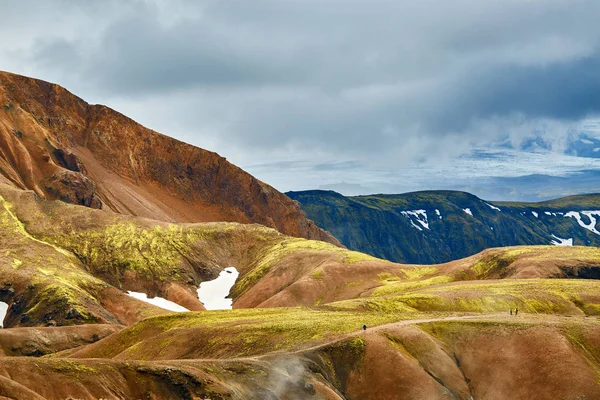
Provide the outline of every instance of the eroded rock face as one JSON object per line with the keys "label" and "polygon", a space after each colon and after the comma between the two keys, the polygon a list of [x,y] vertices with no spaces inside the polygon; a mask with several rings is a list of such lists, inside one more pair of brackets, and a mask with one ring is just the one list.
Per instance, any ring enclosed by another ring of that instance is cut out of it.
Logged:
{"label": "eroded rock face", "polygon": [[42,181],[41,185],[48,198],[54,200],[60,200],[68,203],[81,205],[92,208],[98,209],[102,209],[102,202],[95,192],[95,187],[93,182],[88,178],[78,172],[64,170],[56,173]]}
{"label": "eroded rock face", "polygon": [[0,72],[0,182],[35,191],[40,197],[64,201],[96,208],[104,207],[115,212],[173,222],[194,222],[225,221],[262,224],[293,236],[327,241],[340,245],[337,240],[308,220],[296,202],[232,164],[218,154],[198,148],[150,130],[121,114],[105,106],[89,104],[57,85],[26,77]]}

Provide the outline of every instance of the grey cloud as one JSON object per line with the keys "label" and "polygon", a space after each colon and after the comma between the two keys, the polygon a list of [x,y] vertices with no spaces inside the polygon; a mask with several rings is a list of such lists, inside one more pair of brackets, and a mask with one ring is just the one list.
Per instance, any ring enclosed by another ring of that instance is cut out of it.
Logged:
{"label": "grey cloud", "polygon": [[594,54],[573,60],[544,65],[528,66],[500,65],[481,70],[469,71],[450,85],[436,105],[436,109],[430,116],[429,122],[436,125],[436,129],[464,130],[473,118],[479,119],[520,114],[530,119],[541,118],[550,118],[575,121],[600,113],[600,48]]}
{"label": "grey cloud", "polygon": [[[31,28],[0,45],[0,56],[15,48],[29,54],[21,63],[11,59],[11,64],[32,75],[56,81],[91,101],[107,103],[151,127],[200,146],[210,143],[212,149],[247,165],[263,164],[263,169],[281,167],[276,163],[267,168],[261,157],[316,153],[322,158],[312,169],[320,172],[342,168],[346,159],[368,167],[445,159],[470,151],[472,144],[495,143],[503,137],[525,136],[538,129],[548,142],[558,142],[578,120],[600,112],[600,23],[600,2],[593,0],[557,0],[544,2],[513,0],[398,1],[386,0],[251,0],[154,0],[87,2],[64,0],[49,8],[46,2],[20,1],[6,12],[23,22],[24,9],[31,9]],[[4,25],[0,32],[10,36],[11,25]],[[544,123],[552,128],[539,130]]]}

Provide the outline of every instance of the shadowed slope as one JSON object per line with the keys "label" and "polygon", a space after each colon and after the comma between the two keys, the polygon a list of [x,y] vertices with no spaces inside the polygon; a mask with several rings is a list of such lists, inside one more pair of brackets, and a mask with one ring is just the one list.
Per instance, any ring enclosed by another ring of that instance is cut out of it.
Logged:
{"label": "shadowed slope", "polygon": [[537,203],[501,202],[488,202],[468,193],[453,191],[426,191],[392,195],[376,195],[347,197],[335,192],[316,190],[286,193],[292,198],[300,202],[308,217],[338,238],[348,248],[398,262],[431,264],[450,261],[469,256],[488,248],[522,245],[544,245],[555,244],[585,246],[600,246],[600,236],[596,227],[600,213],[600,194],[573,196]]}

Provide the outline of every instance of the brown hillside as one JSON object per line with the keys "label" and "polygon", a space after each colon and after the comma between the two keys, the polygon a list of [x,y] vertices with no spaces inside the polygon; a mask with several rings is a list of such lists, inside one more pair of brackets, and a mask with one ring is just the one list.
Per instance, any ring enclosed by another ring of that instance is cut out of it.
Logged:
{"label": "brown hillside", "polygon": [[20,188],[33,190],[42,198],[57,199],[94,208],[101,208],[124,214],[151,218],[169,222],[198,222],[225,221],[262,224],[293,236],[328,241],[339,245],[338,241],[308,220],[295,202],[268,185],[258,180],[215,153],[198,148],[150,130],[110,108],[100,105],[90,105],[58,85],[0,71],[0,181]]}

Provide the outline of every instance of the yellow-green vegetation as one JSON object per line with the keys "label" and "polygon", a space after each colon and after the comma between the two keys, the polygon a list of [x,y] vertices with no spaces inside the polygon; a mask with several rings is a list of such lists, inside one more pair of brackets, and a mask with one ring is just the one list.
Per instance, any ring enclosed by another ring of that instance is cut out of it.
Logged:
{"label": "yellow-green vegetation", "polygon": [[418,328],[432,336],[443,341],[453,342],[454,338],[467,335],[470,333],[479,334],[484,334],[487,330],[495,336],[498,336],[520,330],[525,330],[532,327],[541,325],[537,322],[525,322],[514,319],[512,320],[484,320],[476,321],[472,320],[456,321],[438,321],[422,323],[417,325]]}
{"label": "yellow-green vegetation", "polygon": [[356,251],[352,251],[341,249],[345,254],[344,258],[342,260],[343,263],[351,264],[354,263],[366,261],[373,261],[375,260],[381,262],[389,262],[389,261],[376,258],[365,253],[358,252]]}
{"label": "yellow-green vegetation", "polygon": [[590,334],[595,331],[579,324],[570,324],[561,326],[561,330],[564,335],[575,348],[582,353],[589,365],[595,370],[598,377],[598,382],[600,385],[600,346],[594,345],[594,341],[590,339]]}
{"label": "yellow-green vegetation", "polygon": [[12,210],[12,205],[7,201],[0,194],[0,203],[3,206],[5,213],[2,213],[1,220],[3,227],[12,226],[12,231],[16,234],[21,235],[30,240],[40,244],[52,247],[56,251],[68,257],[72,257],[73,255],[67,251],[51,243],[46,242],[36,238],[29,233],[25,228],[24,224],[16,217]]}
{"label": "yellow-green vegetation", "polygon": [[324,271],[321,269],[316,269],[311,275],[312,278],[318,280],[322,280],[324,275]]}
{"label": "yellow-green vegetation", "polygon": [[[593,280],[539,279],[522,280],[484,281],[464,282],[434,286],[428,286],[385,297],[375,297],[332,303],[331,306],[346,309],[356,308],[397,312],[410,310],[448,312],[505,312],[511,308],[518,308],[523,312],[531,313],[595,315],[598,305],[598,293],[600,293],[600,282]],[[384,286],[374,292],[387,295],[392,292]],[[394,288],[404,283],[400,282],[388,286]]]}
{"label": "yellow-green vegetation", "polygon": [[424,287],[448,283],[453,281],[453,278],[443,275],[425,279],[410,281],[392,281],[388,280],[384,281],[384,285],[376,288],[371,295],[375,297],[388,295],[405,292]]}
{"label": "yellow-green vegetation", "polygon": [[287,258],[295,254],[307,253],[313,255],[336,255],[340,262],[352,264],[353,263],[378,259],[365,254],[349,251],[326,242],[287,237],[269,247],[264,248],[257,256],[253,264],[250,266],[249,271],[240,278],[233,288],[234,297],[239,297],[268,273],[282,261]]}
{"label": "yellow-green vegetation", "polygon": [[[512,264],[518,261],[536,262],[546,260],[551,260],[555,262],[564,262],[568,265],[576,262],[581,263],[594,263],[600,261],[600,248],[595,247],[577,246],[520,246],[493,250],[487,254],[484,253],[481,257],[474,262],[470,269],[476,275],[473,277],[469,276],[468,271],[464,272],[462,278],[469,279],[485,279],[491,277],[502,277],[510,275]],[[461,280],[461,275],[457,277]]]}
{"label": "yellow-green vegetation", "polygon": [[167,351],[183,337],[187,342],[183,344],[186,349],[197,346],[197,339],[210,338],[203,347],[201,351],[228,349],[232,356],[245,356],[273,350],[282,350],[294,348],[304,344],[317,343],[325,338],[341,335],[359,330],[362,325],[374,326],[407,318],[401,315],[371,312],[341,311],[321,310],[305,308],[282,308],[280,309],[245,309],[225,311],[213,311],[194,313],[180,313],[148,318],[105,339],[102,348],[91,356],[96,357],[114,356],[125,351],[122,355],[132,359],[144,359],[162,351]]}
{"label": "yellow-green vegetation", "polygon": [[114,268],[120,274],[130,270],[146,276],[162,280],[179,273],[178,265],[182,263],[184,257],[193,252],[192,246],[194,242],[205,239],[219,232],[225,234],[234,227],[229,224],[224,224],[217,229],[186,229],[178,225],[169,225],[165,227],[157,225],[152,228],[141,227],[127,222],[108,226],[104,229],[90,230],[75,234],[63,235],[53,238],[59,244],[73,251],[83,263],[90,265],[96,272],[107,272]]}
{"label": "yellow-green vegetation", "polygon": [[384,313],[403,314],[414,314],[418,312],[416,309],[410,306],[401,299],[391,297],[383,299],[375,298],[360,298],[340,301],[328,304],[327,306],[332,309],[341,310],[359,310]]}
{"label": "yellow-green vegetation", "polygon": [[375,297],[405,292],[422,287],[436,285],[450,282],[454,280],[450,276],[442,275],[433,276],[439,272],[439,269],[435,267],[421,266],[406,266],[400,274],[394,275],[387,273],[382,273],[378,275],[382,286],[377,287],[370,295]]}
{"label": "yellow-green vegetation", "polygon": [[84,364],[80,362],[70,360],[55,358],[44,358],[34,364],[42,371],[49,369],[59,372],[64,373],[75,375],[86,374],[95,374],[99,372],[97,370]]}
{"label": "yellow-green vegetation", "polygon": [[98,319],[88,311],[89,304],[99,304],[93,294],[107,285],[102,281],[92,276],[78,266],[78,260],[71,253],[55,244],[41,240],[33,236],[26,230],[24,225],[12,211],[13,205],[0,196],[0,221],[2,225],[1,233],[4,245],[11,249],[1,256],[9,266],[10,270],[5,270],[3,274],[4,280],[9,281],[13,274],[29,276],[29,285],[37,290],[28,292],[26,297],[21,300],[28,306],[23,310],[26,319],[35,320],[45,315],[49,318],[61,313],[70,321],[62,320],[64,324],[86,321],[92,322]]}
{"label": "yellow-green vegetation", "polygon": [[420,279],[428,275],[432,275],[438,271],[438,269],[434,267],[422,267],[414,266],[416,267],[407,268],[403,270],[403,272],[407,280],[413,280]]}
{"label": "yellow-green vegetation", "polygon": [[428,363],[435,362],[435,353],[441,351],[437,344],[432,337],[415,327],[413,331],[403,331],[396,334],[386,333],[384,334],[393,346],[407,356],[417,360],[421,363]]}

